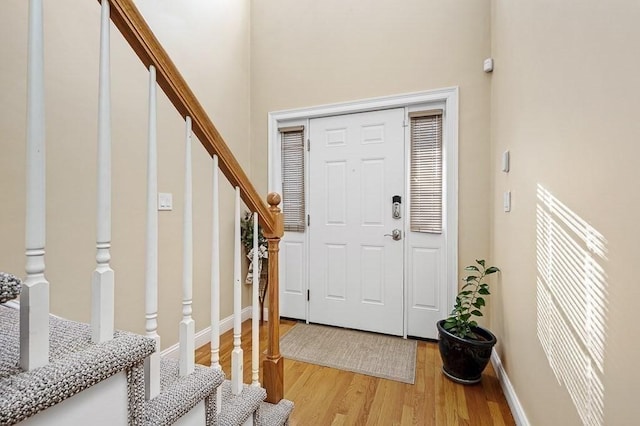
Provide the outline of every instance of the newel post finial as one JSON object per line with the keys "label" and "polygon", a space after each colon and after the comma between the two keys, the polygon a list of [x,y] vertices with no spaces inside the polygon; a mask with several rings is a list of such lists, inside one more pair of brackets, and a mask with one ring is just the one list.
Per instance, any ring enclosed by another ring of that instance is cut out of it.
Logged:
{"label": "newel post finial", "polygon": [[282,212],[279,206],[282,200],[281,195],[275,192],[272,192],[267,195],[267,202],[269,205],[269,210],[274,217],[274,233],[281,237],[283,234],[283,228],[282,224],[283,220],[282,216]]}
{"label": "newel post finial", "polygon": [[267,202],[270,206],[270,210],[274,212],[280,212],[280,208],[278,207],[281,202],[281,195],[276,192],[270,192],[267,196]]}
{"label": "newel post finial", "polygon": [[274,220],[274,224],[272,232],[265,232],[265,237],[268,239],[276,237],[279,239],[284,235],[284,227],[283,223],[284,221],[283,214],[279,206],[282,200],[281,195],[275,192],[272,192],[267,195],[267,202],[269,205],[269,210],[272,215]]}

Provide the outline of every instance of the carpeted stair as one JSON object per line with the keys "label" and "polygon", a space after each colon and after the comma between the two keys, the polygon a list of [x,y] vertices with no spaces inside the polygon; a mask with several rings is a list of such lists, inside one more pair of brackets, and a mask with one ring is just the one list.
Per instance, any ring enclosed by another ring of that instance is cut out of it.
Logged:
{"label": "carpeted stair", "polygon": [[221,412],[219,416],[219,424],[227,426],[236,426],[243,425],[250,416],[254,416],[259,407],[261,402],[266,398],[266,391],[260,387],[247,385],[243,385],[243,389],[240,395],[233,395],[231,389],[231,381],[225,380],[222,386],[222,403]]}
{"label": "carpeted stair", "polygon": [[216,425],[214,392],[224,379],[223,372],[197,365],[194,373],[186,377],[180,377],[178,360],[163,359],[161,363],[161,395],[149,401],[145,401],[144,390],[144,359],[154,352],[155,344],[153,340],[132,333],[116,331],[113,340],[98,344],[91,343],[90,325],[50,316],[50,364],[24,373],[19,366],[19,310],[0,304],[0,425],[10,425],[20,422],[61,402],[122,371],[127,373],[129,401],[129,424],[161,426],[172,424],[203,400],[206,408],[207,425]]}
{"label": "carpeted stair", "polygon": [[[288,419],[294,404],[286,399],[275,405],[264,402],[266,391],[260,387],[244,385],[241,395],[232,395],[230,381],[224,381],[224,372],[207,367],[196,365],[194,373],[185,377],[179,377],[179,360],[167,358],[161,359],[161,394],[148,402],[144,399],[144,359],[153,353],[155,344],[152,339],[122,331],[116,331],[113,340],[98,344],[91,343],[91,325],[50,316],[50,364],[24,373],[19,366],[19,310],[0,304],[0,425],[13,425],[57,404],[122,371],[127,373],[129,401],[129,424],[156,426],[171,425],[202,401],[205,401],[206,425],[240,426],[253,416],[254,424],[262,426],[278,426],[288,424]],[[222,390],[222,404],[220,416],[216,418],[216,404],[215,391],[220,385]]]}
{"label": "carpeted stair", "polygon": [[219,425],[230,426],[238,426],[243,425],[250,416],[253,416],[254,425],[259,426],[280,426],[288,424],[288,419],[294,407],[293,402],[283,399],[277,404],[271,404],[263,401],[266,397],[266,392],[263,388],[244,384],[241,395],[234,396],[231,391],[231,381],[225,380],[222,387],[222,407],[219,419]]}
{"label": "carpeted stair", "polygon": [[[142,376],[144,359],[154,351],[154,342],[144,337],[125,332],[116,332],[113,340],[98,344],[91,344],[91,331],[89,325],[50,316],[50,364],[24,373],[19,366],[19,310],[0,304],[0,424],[9,425],[17,423],[59,403],[122,371],[127,371],[129,391],[141,387],[144,391],[144,380],[140,380]],[[129,414],[132,418],[139,417],[141,404],[134,404]]]}
{"label": "carpeted stair", "polygon": [[272,404],[265,402],[261,402],[256,415],[255,422],[255,426],[279,426],[288,425],[288,419],[294,407],[293,402],[283,399],[277,404]]}
{"label": "carpeted stair", "polygon": [[[144,415],[144,424],[151,426],[163,426],[172,424],[202,401],[205,401],[206,417],[206,426],[216,425],[215,415],[216,411],[216,400],[214,392],[222,383],[224,379],[224,372],[207,367],[196,365],[194,373],[184,377],[179,376],[179,359],[162,358],[161,363],[161,394],[153,399],[145,402]],[[141,392],[144,396],[144,387]]]}

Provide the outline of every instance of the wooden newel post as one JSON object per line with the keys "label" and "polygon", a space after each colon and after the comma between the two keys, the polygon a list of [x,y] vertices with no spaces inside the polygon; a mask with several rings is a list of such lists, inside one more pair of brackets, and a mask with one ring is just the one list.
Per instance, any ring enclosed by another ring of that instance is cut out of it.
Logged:
{"label": "wooden newel post", "polygon": [[279,257],[279,244],[284,232],[283,216],[279,207],[281,196],[276,193],[269,193],[267,199],[270,211],[274,218],[274,229],[270,232],[264,232],[268,242],[268,300],[269,304],[268,323],[268,343],[266,359],[263,364],[263,380],[267,395],[266,401],[274,404],[279,402],[284,396],[284,361],[280,354],[279,341]]}

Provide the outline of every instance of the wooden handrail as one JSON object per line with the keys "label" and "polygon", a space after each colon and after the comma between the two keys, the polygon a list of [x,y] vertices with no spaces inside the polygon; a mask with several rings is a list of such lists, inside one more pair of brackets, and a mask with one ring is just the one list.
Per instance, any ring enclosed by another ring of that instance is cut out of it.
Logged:
{"label": "wooden handrail", "polygon": [[109,0],[111,5],[111,19],[131,47],[146,67],[155,65],[157,82],[176,109],[184,118],[188,116],[192,118],[193,131],[210,155],[218,154],[220,168],[233,187],[239,186],[242,199],[249,209],[258,213],[261,224],[265,232],[273,233],[276,229],[275,219],[239,164],[231,151],[175,65],[157,39],[135,5],[132,0]]}
{"label": "wooden handrail", "polygon": [[134,4],[132,0],[108,0],[111,6],[111,19],[146,68],[154,66],[157,83],[183,118],[191,117],[192,131],[197,137],[211,156],[217,155],[219,168],[234,187],[239,187],[241,198],[250,210],[257,213],[265,236],[268,240],[269,262],[269,321],[267,357],[264,363],[264,386],[267,392],[267,402],[278,403],[284,397],[284,363],[279,350],[279,288],[278,265],[279,243],[284,233],[283,216],[279,206],[282,197],[275,193],[270,193],[267,198],[268,206],[264,203],[231,151],[175,65],[157,39]]}

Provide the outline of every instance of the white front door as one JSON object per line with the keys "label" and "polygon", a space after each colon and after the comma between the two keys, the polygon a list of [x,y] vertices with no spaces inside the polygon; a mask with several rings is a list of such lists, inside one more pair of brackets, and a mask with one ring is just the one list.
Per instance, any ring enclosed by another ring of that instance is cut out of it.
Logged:
{"label": "white front door", "polygon": [[392,214],[392,197],[399,196],[404,200],[405,183],[404,138],[404,108],[312,119],[309,125],[311,148],[309,168],[309,210],[310,216],[309,239],[309,321],[332,325],[397,335],[404,334],[403,288],[404,276],[403,239],[392,239],[393,230],[404,236],[403,218],[394,218]]}

